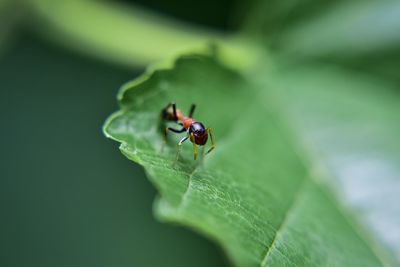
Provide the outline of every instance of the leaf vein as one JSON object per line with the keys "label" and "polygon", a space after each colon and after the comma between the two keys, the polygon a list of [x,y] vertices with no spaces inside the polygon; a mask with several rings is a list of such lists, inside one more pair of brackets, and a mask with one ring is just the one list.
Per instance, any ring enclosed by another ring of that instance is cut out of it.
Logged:
{"label": "leaf vein", "polygon": [[[267,262],[268,259],[272,251],[275,246],[275,244],[279,237],[282,230],[285,226],[291,213],[296,207],[296,204],[300,201],[297,201],[301,194],[307,181],[304,177],[298,189],[293,197],[289,207],[288,208],[281,223],[278,227],[275,233],[274,238],[271,243],[261,262],[261,267],[262,267],[266,266]],[[288,257],[282,252],[277,249],[278,252],[290,262],[296,266],[298,265],[295,263]]]}

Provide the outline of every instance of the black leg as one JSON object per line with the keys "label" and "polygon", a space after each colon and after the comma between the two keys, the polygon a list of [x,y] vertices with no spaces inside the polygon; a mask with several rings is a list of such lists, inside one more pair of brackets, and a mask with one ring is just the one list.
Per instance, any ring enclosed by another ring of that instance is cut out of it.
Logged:
{"label": "black leg", "polygon": [[177,116],[176,107],[176,103],[172,103],[173,113],[175,121],[176,120],[178,120]]}
{"label": "black leg", "polygon": [[165,130],[165,137],[164,135],[165,139],[166,141],[167,139],[167,135],[169,130],[170,131],[176,133],[182,133],[186,131],[186,129],[185,128],[179,129],[175,129],[170,127],[166,127]]}
{"label": "black leg", "polygon": [[[178,121],[176,105],[174,102],[170,102],[166,107],[162,109],[161,114],[162,119],[168,121]],[[172,107],[172,111],[171,113],[171,109]]]}
{"label": "black leg", "polygon": [[192,104],[189,112],[189,118],[192,118],[193,116],[194,110],[195,112],[196,105],[194,104]]}
{"label": "black leg", "polygon": [[181,133],[186,131],[186,129],[184,128],[180,129],[176,129],[169,127],[166,128],[166,129],[173,132],[177,133]]}

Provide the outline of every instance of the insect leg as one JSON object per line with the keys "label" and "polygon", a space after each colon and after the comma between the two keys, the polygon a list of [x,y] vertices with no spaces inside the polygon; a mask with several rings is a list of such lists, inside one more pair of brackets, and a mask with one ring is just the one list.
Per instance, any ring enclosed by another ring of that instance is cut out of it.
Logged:
{"label": "insect leg", "polygon": [[177,130],[179,129],[175,129],[170,127],[166,127],[165,130],[164,135],[165,133],[165,140],[167,140],[167,135],[168,131],[170,131],[176,133],[181,133],[186,131],[186,129],[184,128]]}
{"label": "insect leg", "polygon": [[173,132],[176,133],[181,133],[186,131],[186,129],[184,128],[180,129],[176,129],[169,127],[168,127],[165,129]]}
{"label": "insect leg", "polygon": [[178,146],[177,151],[175,162],[175,163],[177,162],[179,158],[180,150],[182,143],[186,141],[188,138],[188,136],[187,136],[183,138],[179,141],[179,142],[177,146]]}
{"label": "insect leg", "polygon": [[189,112],[189,118],[192,118],[193,116],[194,110],[195,112],[196,105],[194,104],[192,104]]}
{"label": "insect leg", "polygon": [[210,137],[211,141],[211,143],[212,143],[210,148],[207,152],[206,154],[210,153],[213,149],[215,149],[216,146],[213,138],[212,132],[212,128],[207,128],[207,131]]}
{"label": "insect leg", "polygon": [[197,156],[197,146],[194,142],[193,144],[193,148],[194,160],[196,160]]}
{"label": "insect leg", "polygon": [[[197,146],[195,142],[193,142],[193,150],[194,160],[196,160],[197,156]],[[194,140],[193,132],[190,137],[191,137],[191,140]]]}
{"label": "insect leg", "polygon": [[178,120],[177,116],[176,107],[176,103],[173,102],[172,104],[174,119],[177,120]]}

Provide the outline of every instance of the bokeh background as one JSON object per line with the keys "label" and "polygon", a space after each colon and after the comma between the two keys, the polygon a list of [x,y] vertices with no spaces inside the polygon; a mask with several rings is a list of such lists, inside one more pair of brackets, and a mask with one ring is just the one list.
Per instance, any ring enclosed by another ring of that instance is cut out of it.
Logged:
{"label": "bokeh background", "polygon": [[[116,94],[122,84],[143,72],[143,67],[122,66],[75,52],[48,39],[29,26],[29,13],[22,8],[14,7],[0,11],[0,188],[1,218],[0,236],[1,240],[0,266],[97,266],[228,266],[223,254],[216,245],[193,232],[184,228],[159,222],[152,216],[152,203],[157,193],[146,178],[143,169],[129,161],[118,151],[118,144],[104,137],[101,128],[106,117],[117,109]],[[234,29],[235,25],[229,17],[235,4],[232,0],[214,1],[186,1],[139,0],[135,1],[118,1],[125,5],[134,4],[180,20],[225,32]]]}
{"label": "bokeh background", "polygon": [[[157,222],[152,213],[152,205],[157,193],[146,177],[142,168],[126,159],[118,149],[118,144],[106,138],[101,131],[106,117],[118,109],[116,95],[121,85],[143,73],[146,67],[189,51],[212,53],[231,67],[244,68],[257,62],[263,68],[271,68],[277,58],[282,68],[301,70],[308,64],[311,70],[320,66],[330,66],[354,76],[355,91],[338,93],[336,100],[328,103],[333,109],[355,117],[336,121],[345,124],[331,125],[339,134],[331,140],[344,144],[353,142],[355,132],[347,135],[344,125],[359,121],[375,130],[360,138],[360,152],[357,145],[353,152],[371,160],[381,160],[378,147],[383,141],[382,154],[388,161],[371,174],[371,184],[365,183],[364,169],[352,179],[340,172],[353,163],[364,164],[363,157],[333,165],[343,182],[336,191],[348,192],[343,199],[351,206],[363,208],[363,215],[378,220],[367,223],[386,234],[377,236],[380,241],[393,241],[392,250],[398,249],[398,211],[397,198],[399,190],[390,175],[397,165],[397,132],[395,100],[389,101],[388,93],[395,95],[400,84],[400,6],[396,0],[379,1],[311,0],[300,1],[260,0],[134,0],[0,0],[0,242],[0,265],[9,267],[30,266],[50,267],[57,266],[164,266],[228,266],[228,262],[220,248],[207,239],[184,227]],[[365,104],[366,115],[348,102],[347,97],[356,103],[375,98],[375,93],[367,94],[376,88],[377,106],[371,101]],[[341,86],[342,81],[336,81],[328,75],[315,79],[315,86],[331,84]],[[298,104],[321,103],[318,93],[305,101],[299,98]],[[342,155],[328,146],[332,162]],[[348,110],[341,110],[340,103],[347,103]],[[264,79],[265,72],[260,72],[257,78]],[[374,82],[369,89],[367,76]],[[384,103],[378,101],[387,101],[387,109],[383,110]],[[388,222],[381,228],[380,220]],[[376,181],[387,187],[375,186]],[[386,114],[393,116],[384,121]]]}

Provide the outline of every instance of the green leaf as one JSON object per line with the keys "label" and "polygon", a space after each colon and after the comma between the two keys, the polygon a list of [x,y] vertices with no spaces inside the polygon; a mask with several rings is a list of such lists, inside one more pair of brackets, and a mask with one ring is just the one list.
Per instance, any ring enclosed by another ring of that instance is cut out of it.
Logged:
{"label": "green leaf", "polygon": [[377,1],[369,0],[365,1],[309,0],[298,1],[286,0],[281,1],[277,0],[264,1],[260,0],[252,0],[253,7],[247,15],[243,28],[244,32],[253,33],[253,37],[263,40],[264,46],[268,46],[269,52],[274,51],[275,56],[279,53],[292,61],[299,60],[303,62],[322,61],[343,66],[350,69],[361,71],[389,80],[400,82],[400,69],[398,65],[400,57],[400,37],[398,33],[400,29],[400,6],[399,1],[391,0]]}
{"label": "green leaf", "polygon": [[400,112],[398,86],[394,83],[383,81],[371,76],[331,66],[315,64],[311,66],[296,66],[286,67],[275,73],[276,78],[272,88],[277,89],[272,95],[281,100],[279,111],[296,134],[296,139],[301,143],[302,151],[307,151],[308,165],[320,183],[325,184],[335,192],[338,200],[355,214],[357,219],[371,234],[368,239],[374,236],[388,252],[380,251],[388,258],[395,254],[397,264],[400,264],[400,216],[400,205],[400,185],[399,180],[400,168],[400,143],[398,137],[400,133]]}
{"label": "green leaf", "polygon": [[[231,261],[238,266],[390,266],[393,261],[392,254],[384,250],[384,244],[396,251],[396,247],[375,235],[384,232],[384,228],[375,227],[373,214],[351,210],[361,205],[350,196],[361,192],[353,184],[364,186],[362,180],[365,175],[362,171],[350,174],[356,183],[346,183],[346,176],[341,174],[342,167],[333,160],[344,156],[357,156],[370,146],[366,139],[357,146],[351,146],[358,133],[345,127],[354,122],[355,126],[385,117],[384,121],[375,127],[391,127],[396,115],[385,118],[392,112],[398,112],[392,101],[389,110],[385,107],[386,99],[379,90],[367,93],[367,100],[380,98],[379,109],[367,101],[363,107],[362,83],[355,81],[335,94],[334,90],[351,82],[350,78],[328,70],[327,79],[322,76],[314,82],[312,71],[299,74],[289,69],[285,69],[291,74],[262,70],[259,75],[244,76],[223,66],[211,58],[203,56],[180,57],[170,69],[159,69],[125,85],[118,96],[121,110],[111,116],[103,128],[107,136],[121,143],[120,149],[126,157],[144,166],[149,178],[159,190],[160,196],[156,201],[155,212],[160,219],[185,225],[204,233],[223,247]],[[215,150],[205,157],[194,161],[190,142],[184,143],[179,161],[175,164],[176,144],[179,137],[171,136],[165,145],[160,124],[160,110],[173,100],[184,113],[193,102],[197,104],[195,118],[204,123],[206,127],[212,127],[217,146]],[[374,204],[374,211],[382,211],[383,217],[395,226],[398,219],[385,204],[393,206],[398,197],[393,194],[390,201],[382,202],[377,199],[366,199],[365,207]],[[336,130],[331,133],[347,141],[343,145],[348,151],[335,151],[335,143],[325,144],[332,139],[314,137],[329,126]],[[394,161],[387,164],[399,162],[394,147],[398,147],[397,140],[390,138],[382,149],[382,155]],[[302,145],[302,140],[320,147],[324,157],[313,157],[307,145]],[[393,177],[399,174],[395,169],[392,177],[385,180],[385,190],[389,187],[397,188]],[[316,172],[322,165],[333,172],[332,179],[325,179],[326,173]],[[336,83],[324,91],[323,85],[335,78]],[[379,167],[373,175],[375,179],[385,174]],[[346,190],[343,198],[335,191],[335,187]],[[345,111],[355,115],[342,122],[340,116],[348,115]],[[398,234],[398,229],[390,228],[393,234]],[[369,184],[368,188],[371,193],[374,185]],[[363,219],[365,214],[370,217],[370,221]],[[308,116],[314,112],[320,112],[314,116]],[[387,151],[386,147],[391,147],[394,151]],[[337,113],[331,111],[339,106]],[[347,94],[347,89],[356,91]]]}

